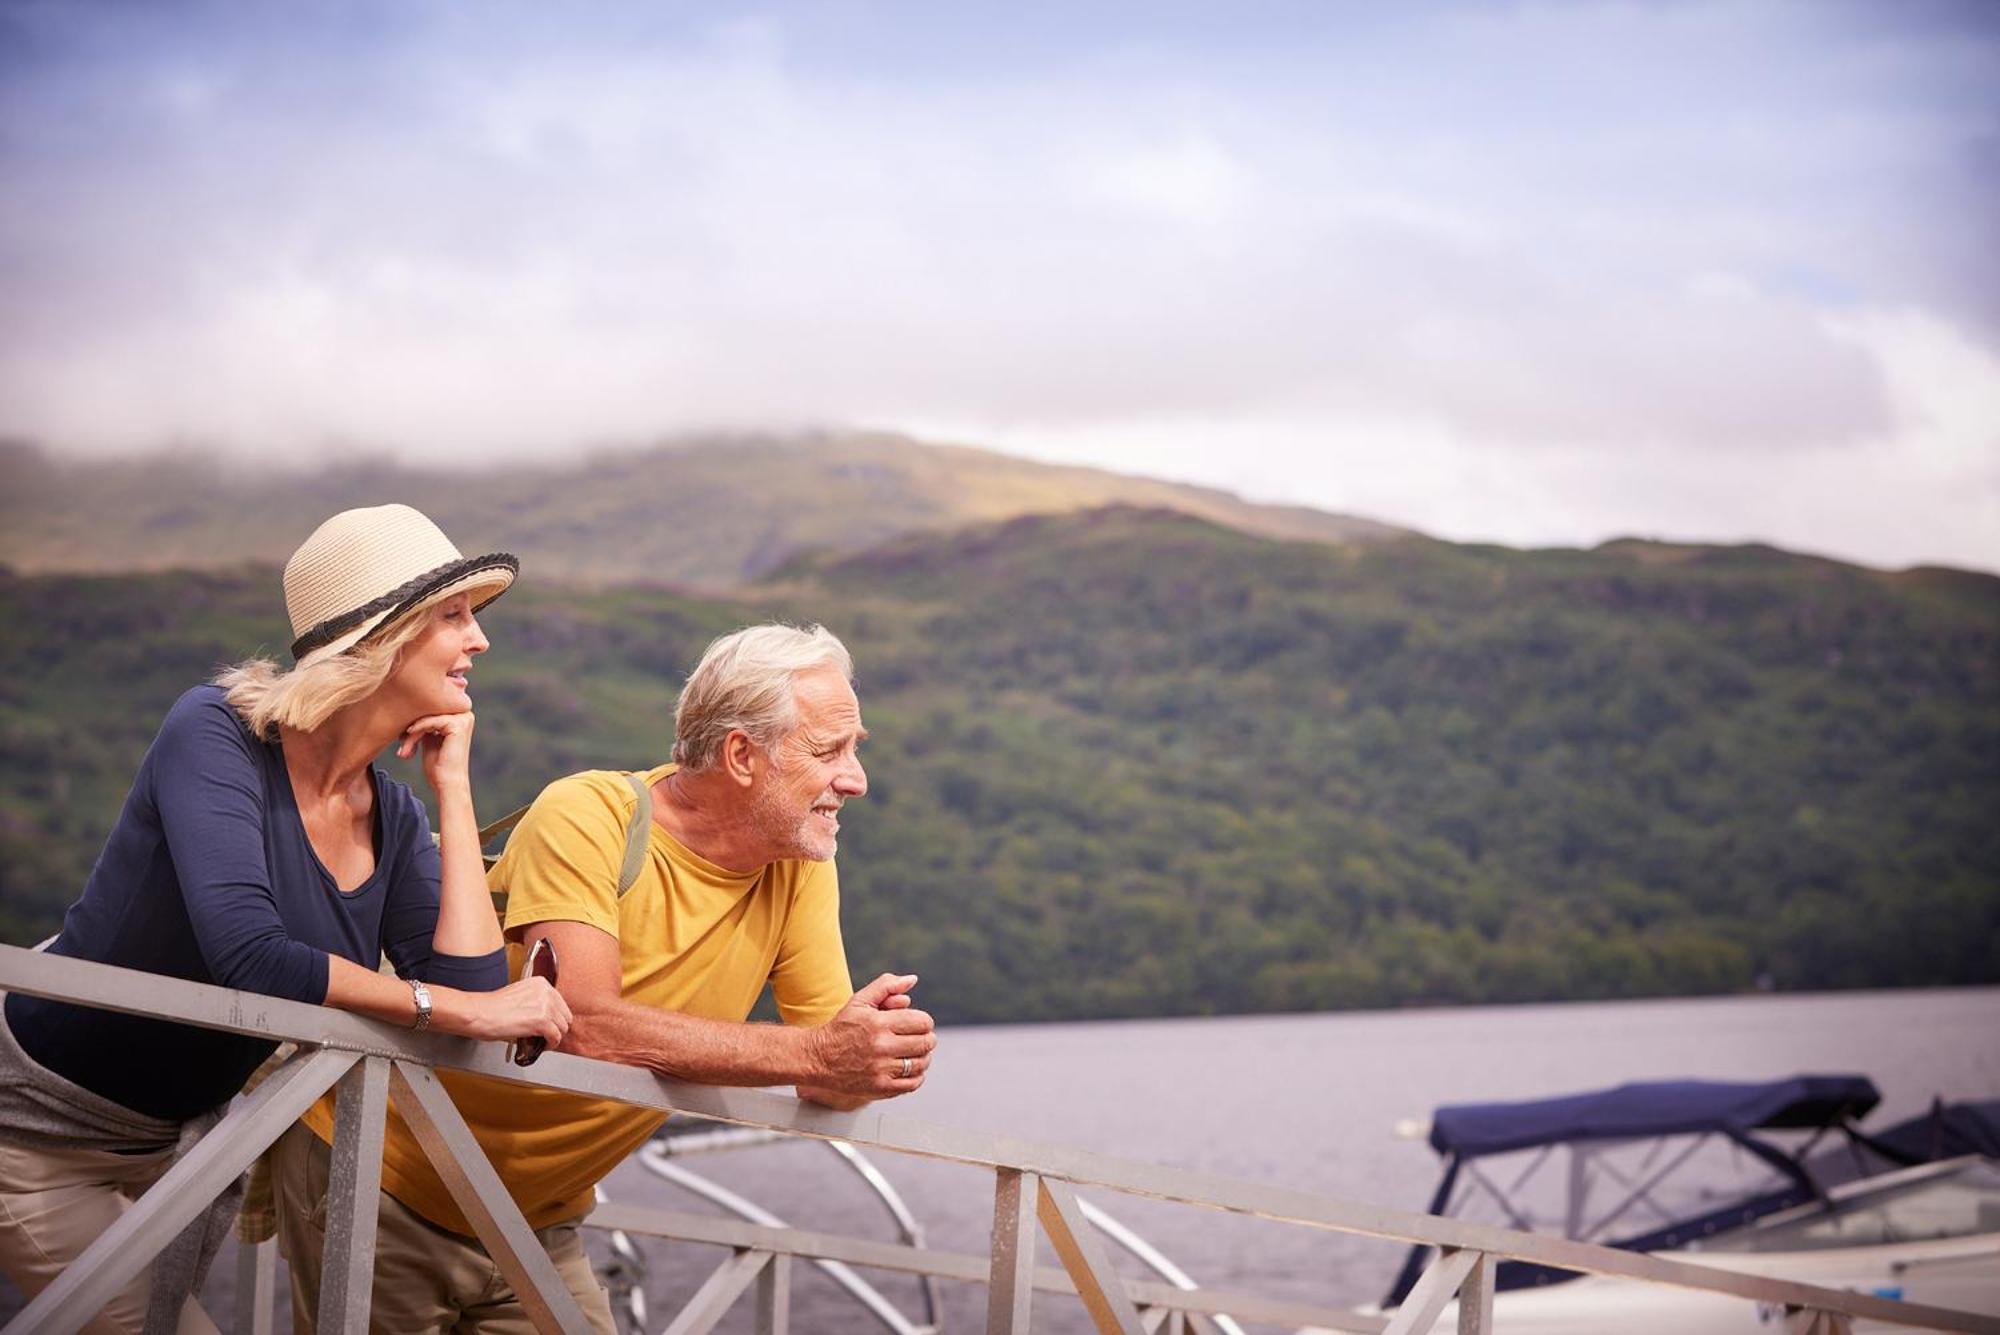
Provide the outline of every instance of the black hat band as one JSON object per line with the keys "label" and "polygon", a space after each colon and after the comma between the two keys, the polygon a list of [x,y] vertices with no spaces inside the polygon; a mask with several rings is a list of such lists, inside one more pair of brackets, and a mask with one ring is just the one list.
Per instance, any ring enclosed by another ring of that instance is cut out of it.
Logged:
{"label": "black hat band", "polygon": [[[392,623],[404,612],[444,588],[482,570],[503,568],[517,576],[520,562],[513,554],[502,552],[448,563],[413,579],[353,610],[325,620],[312,627],[291,644],[291,653],[295,663],[318,648],[331,643],[355,627],[386,611],[378,631]],[[504,589],[475,606],[475,612],[498,597]]]}

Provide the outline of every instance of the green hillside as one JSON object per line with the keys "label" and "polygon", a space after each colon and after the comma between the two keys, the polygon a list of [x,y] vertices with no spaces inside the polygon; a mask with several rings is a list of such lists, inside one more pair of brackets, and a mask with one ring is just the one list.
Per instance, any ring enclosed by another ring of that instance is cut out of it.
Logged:
{"label": "green hillside", "polygon": [[467,551],[512,550],[535,576],[617,583],[641,581],[725,591],[766,573],[804,551],[856,551],[913,531],[935,531],[1029,514],[1066,513],[1120,502],[1173,509],[1264,537],[1337,543],[1406,536],[1390,525],[1295,507],[1256,505],[1215,490],[1074,467],[1048,465],[974,449],[924,444],[890,434],[701,437],[537,465],[492,461],[422,468],[365,458],[305,476],[233,465],[200,453],[165,453],[118,461],[58,462],[29,446],[0,442],[0,562],[28,572],[115,572],[281,562],[330,512],[396,498],[426,511]]}
{"label": "green hillside", "polygon": [[[711,633],[767,613],[825,620],[856,650],[874,790],[845,823],[842,864],[850,954],[857,974],[890,967],[923,973],[925,1003],[950,1020],[1025,1019],[1711,992],[2000,981],[2000,579],[1946,570],[1888,574],[1767,550],[1616,544],[1594,552],[1519,552],[1414,539],[1348,548],[1267,541],[1166,512],[1115,509],[900,540],[861,554],[800,559],[733,603],[637,587],[580,591],[530,577],[485,619],[496,646],[475,673],[481,810],[496,815],[566,769],[660,759],[679,675]],[[165,704],[220,660],[284,640],[273,571],[0,578],[0,929],[15,942],[48,930],[78,884]]]}

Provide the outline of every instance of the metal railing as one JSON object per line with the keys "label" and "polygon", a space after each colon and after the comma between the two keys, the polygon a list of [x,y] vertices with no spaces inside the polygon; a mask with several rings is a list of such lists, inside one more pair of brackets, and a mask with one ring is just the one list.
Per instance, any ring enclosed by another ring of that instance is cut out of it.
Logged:
{"label": "metal railing", "polygon": [[[1488,1335],[1497,1261],[1511,1258],[1589,1274],[1715,1293],[1787,1312],[1785,1329],[1798,1335],[1842,1335],[1860,1317],[1910,1329],[2000,1335],[2000,1319],[1432,1216],[919,1121],[875,1107],[842,1113],[766,1091],[689,1085],[631,1067],[551,1053],[531,1069],[506,1062],[502,1045],[403,1030],[326,1008],[0,946],[0,989],[300,1044],[299,1054],[234,1104],[225,1119],[5,1327],[9,1335],[76,1332],[330,1087],[338,1091],[318,1327],[323,1332],[367,1331],[385,1114],[389,1094],[540,1331],[587,1332],[585,1317],[433,1072],[442,1068],[752,1126],[981,1167],[996,1175],[991,1254],[979,1257],[607,1202],[590,1217],[591,1225],[727,1247],[731,1253],[666,1327],[669,1335],[705,1332],[754,1287],[758,1331],[771,1335],[789,1331],[792,1258],[811,1258],[987,1285],[987,1335],[1022,1335],[1035,1291],[1075,1294],[1102,1333],[1172,1335],[1215,1329],[1211,1318],[1402,1335],[1428,1331],[1455,1297],[1460,1335]],[[1400,1308],[1387,1316],[1127,1279],[1116,1272],[1074,1193],[1079,1185],[1321,1229],[1438,1247],[1439,1253]],[[270,1301],[268,1245],[263,1263],[244,1263],[239,1297]],[[1045,1235],[1062,1269],[1036,1265],[1038,1236]]]}

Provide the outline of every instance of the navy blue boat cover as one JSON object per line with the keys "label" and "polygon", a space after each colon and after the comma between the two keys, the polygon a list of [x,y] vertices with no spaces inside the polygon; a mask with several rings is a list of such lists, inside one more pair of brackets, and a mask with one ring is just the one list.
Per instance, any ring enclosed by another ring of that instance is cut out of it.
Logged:
{"label": "navy blue boat cover", "polygon": [[1829,1125],[1843,1117],[1860,1119],[1879,1102],[1879,1093],[1870,1079],[1857,1075],[1802,1075],[1779,1081],[1756,1083],[1689,1081],[1630,1083],[1610,1089],[1540,1101],[1453,1105],[1435,1110],[1429,1141],[1439,1153],[1471,1158],[1564,1142],[1648,1137],[1716,1131],[1741,1133],[1761,1128],[1813,1128]]}
{"label": "navy blue boat cover", "polygon": [[2000,1160],[2000,1100],[1945,1105],[1938,1100],[1930,1111],[1867,1138],[1865,1143],[1902,1162],[1922,1163],[1965,1154],[1979,1154]]}

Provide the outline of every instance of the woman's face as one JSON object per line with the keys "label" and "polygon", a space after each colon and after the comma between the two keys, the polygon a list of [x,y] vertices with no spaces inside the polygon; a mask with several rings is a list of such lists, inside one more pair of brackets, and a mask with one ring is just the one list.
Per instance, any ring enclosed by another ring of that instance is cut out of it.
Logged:
{"label": "woman's face", "polygon": [[403,648],[398,664],[381,689],[408,699],[412,718],[472,710],[468,681],[472,658],[490,647],[473,613],[469,594],[460,594],[432,608],[427,626]]}

